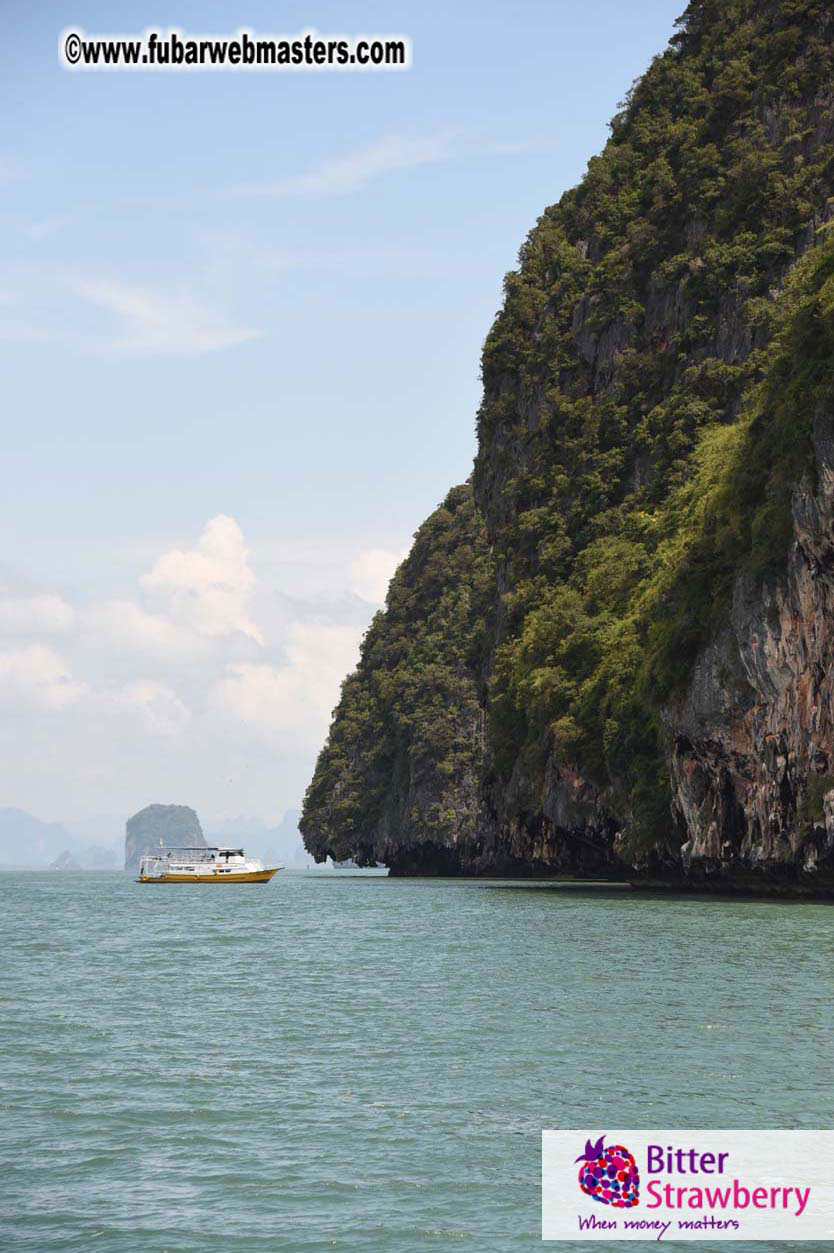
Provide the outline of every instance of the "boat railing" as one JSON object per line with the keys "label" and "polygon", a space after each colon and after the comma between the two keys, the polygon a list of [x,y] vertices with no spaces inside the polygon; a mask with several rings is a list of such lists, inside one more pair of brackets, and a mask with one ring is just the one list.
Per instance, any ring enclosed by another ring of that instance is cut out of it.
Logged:
{"label": "boat railing", "polygon": [[247,858],[236,850],[228,857],[207,855],[197,856],[189,852],[180,853],[175,850],[165,851],[158,854],[144,854],[140,859],[140,873],[157,873],[177,867],[187,869],[208,866],[212,866],[221,870],[233,868],[241,862],[252,863],[253,867],[257,859]]}
{"label": "boat railing", "polygon": [[231,858],[243,856],[243,849],[207,848],[164,848],[156,852],[147,852],[142,855],[142,860],[148,861],[167,862],[171,861],[184,862],[225,862]]}

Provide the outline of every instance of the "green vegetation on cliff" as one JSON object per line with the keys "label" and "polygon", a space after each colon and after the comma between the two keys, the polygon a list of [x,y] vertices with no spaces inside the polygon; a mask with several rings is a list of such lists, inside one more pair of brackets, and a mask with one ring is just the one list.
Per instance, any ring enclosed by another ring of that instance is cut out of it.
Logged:
{"label": "green vegetation on cliff", "polygon": [[[433,781],[422,790],[418,817],[437,841],[479,843],[477,824],[488,818],[494,837],[542,863],[555,828],[584,841],[610,838],[611,824],[629,837],[621,848],[647,847],[672,829],[664,707],[687,682],[697,653],[727,618],[733,581],[739,570],[770,581],[784,571],[791,537],[791,494],[810,465],[814,413],[831,401],[834,348],[834,248],[826,230],[834,187],[834,14],[821,0],[693,0],[666,52],[655,59],[612,123],[610,140],[579,185],[543,214],[521,250],[519,269],[506,278],[504,304],[485,342],[474,494],[487,534],[469,502],[465,551],[457,555],[432,518],[420,532],[410,562],[410,613],[400,610],[401,570],[386,612],[371,627],[359,671],[348,682],[306,803],[307,830],[317,831],[318,851],[350,851],[399,819],[407,754],[431,755],[435,713],[443,707]],[[449,598],[457,577],[475,616],[434,614],[425,544],[440,539]],[[484,704],[485,748],[468,740],[464,775],[458,776],[442,729],[473,718]],[[572,780],[562,796],[581,796],[584,809],[554,799],[557,778]],[[428,684],[405,682],[434,665],[439,675]],[[457,696],[443,675],[469,676]],[[480,774],[480,805],[472,798],[472,773]]]}
{"label": "green vegetation on cliff", "polygon": [[359,667],[344,682],[335,720],[307,794],[300,828],[308,849],[319,856],[352,857],[373,864],[388,840],[430,845],[437,852],[474,821],[483,734],[481,702],[482,674],[490,638],[495,575],[469,484],[454,488],[416,534],[412,551],[396,572],[388,592],[386,610],[376,615],[363,642]]}
{"label": "green vegetation on cliff", "polygon": [[781,576],[793,535],[792,500],[794,489],[806,478],[813,487],[814,465],[812,431],[815,416],[834,410],[834,244],[828,226],[821,228],[819,242],[796,264],[773,310],[773,334],[763,360],[761,381],[746,392],[739,421],[731,426],[718,426],[702,434],[695,452],[693,477],[687,485],[674,493],[662,511],[656,570],[636,599],[648,642],[645,672],[648,694],[659,701],[681,686],[700,647],[719,630],[727,614],[733,578],[744,569],[761,581]]}
{"label": "green vegetation on cliff", "polygon": [[492,725],[500,749],[502,735],[543,733],[541,739],[596,780],[619,787],[630,805],[633,834],[651,838],[668,819],[666,771],[658,713],[661,704],[686,683],[698,651],[728,618],[733,578],[745,569],[761,581],[782,574],[792,535],[791,499],[795,486],[813,469],[812,425],[815,414],[834,407],[834,240],[826,236],[796,265],[772,311],[773,335],[760,360],[761,379],[743,393],[739,420],[731,426],[718,421],[702,431],[694,443],[689,479],[650,512],[636,508],[616,533],[587,544],[568,579],[552,582],[527,612],[519,633],[499,649],[493,680]]}
{"label": "green vegetation on cliff", "polygon": [[[522,249],[520,270],[507,277],[505,304],[486,342],[475,486],[507,585],[505,634],[497,652],[491,685],[490,729],[498,789],[521,767],[528,778],[540,774],[548,755],[574,764],[600,788],[609,788],[624,825],[650,839],[670,820],[658,705],[686,677],[695,653],[723,610],[735,565],[744,558],[763,574],[783,568],[787,552],[790,491],[808,445],[809,414],[797,406],[813,383],[803,367],[791,382],[784,376],[793,338],[809,334],[800,311],[791,310],[784,349],[772,338],[774,322],[786,321],[778,291],[785,273],[826,212],[834,158],[831,83],[834,19],[824,4],[733,2],[691,4],[667,53],[656,59],[612,124],[612,137],[579,186],[543,215]],[[822,341],[812,360],[825,360]]]}

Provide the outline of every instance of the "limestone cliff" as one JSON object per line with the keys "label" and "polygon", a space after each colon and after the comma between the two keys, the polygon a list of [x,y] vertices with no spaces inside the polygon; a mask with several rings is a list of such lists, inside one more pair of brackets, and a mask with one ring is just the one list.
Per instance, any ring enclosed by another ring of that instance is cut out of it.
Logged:
{"label": "limestone cliff", "polygon": [[412,552],[391,580],[385,613],[377,615],[363,642],[359,667],[343,684],[339,710],[307,794],[300,827],[307,849],[319,859],[355,859],[360,865],[391,864],[402,872],[458,872],[462,847],[477,837],[484,730],[484,676],[492,613],[494,571],[469,484],[454,489],[416,534]]}
{"label": "limestone cliff", "polygon": [[140,857],[146,853],[157,852],[162,848],[189,846],[194,847],[204,847],[206,843],[197,814],[192,808],[182,805],[151,804],[132,816],[126,823],[125,852],[125,870],[138,871]]}
{"label": "limestone cliff", "polygon": [[[386,860],[393,869],[469,873],[641,875],[710,883],[824,885],[830,870],[834,809],[828,617],[832,560],[831,458],[834,248],[828,234],[834,182],[834,13],[816,0],[692,0],[670,43],[632,90],[582,184],[545,211],[525,242],[482,355],[484,388],[464,562],[446,546],[442,596],[474,597],[468,569],[477,573],[478,644],[460,651],[473,619],[443,612],[430,578],[433,528],[418,533],[419,561],[409,558],[409,613],[399,615],[400,574],[385,613],[373,624],[360,669],[348,680],[305,804],[302,829],[313,854]],[[430,774],[414,771],[437,709],[456,733],[438,741]],[[465,697],[444,680],[458,664]]]}
{"label": "limestone cliff", "polygon": [[680,850],[682,872],[701,883],[797,884],[834,888],[834,545],[834,411],[816,414],[813,433],[815,461],[811,472],[796,485],[792,500],[794,536],[784,577],[762,588],[744,573],[736,576],[727,624],[698,657],[685,693],[664,711],[672,745],[670,757],[674,809],[687,836]]}

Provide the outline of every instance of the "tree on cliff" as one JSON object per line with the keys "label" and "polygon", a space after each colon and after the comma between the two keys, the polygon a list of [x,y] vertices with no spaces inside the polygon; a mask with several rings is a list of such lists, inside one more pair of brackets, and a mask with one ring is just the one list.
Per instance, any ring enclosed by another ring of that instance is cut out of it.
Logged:
{"label": "tree on cliff", "polygon": [[[442,682],[415,683],[404,696],[397,675],[445,673],[461,644],[457,621],[440,622],[421,562],[412,566],[412,618],[396,619],[390,604],[372,628],[359,670],[348,680],[306,802],[302,827],[315,854],[377,856],[414,795],[407,764],[441,705],[445,727],[475,691],[486,735],[474,741],[462,789],[440,768],[422,791],[416,819],[396,850],[405,868],[433,807],[460,817],[433,833],[442,846],[436,869],[607,869],[613,856],[672,858],[697,825],[713,831],[719,860],[744,848],[752,866],[774,821],[787,859],[803,860],[799,797],[809,788],[809,771],[834,765],[834,740],[821,732],[813,767],[768,703],[775,686],[751,673],[732,680],[734,731],[715,769],[675,771],[684,735],[670,710],[684,699],[705,652],[727,626],[740,579],[761,606],[786,574],[796,535],[792,501],[801,484],[806,498],[830,471],[814,459],[812,421],[833,410],[834,248],[826,230],[834,208],[834,12],[821,0],[692,0],[667,48],[633,87],[580,185],[544,211],[521,249],[518,269],[506,277],[504,303],[485,342],[469,555],[462,563],[444,549],[449,575],[466,589],[469,564],[488,563],[494,582],[479,604],[485,631],[464,703]],[[733,765],[754,705],[775,746],[765,822],[746,799],[752,778],[771,769],[755,750]],[[815,654],[797,677],[797,706],[825,704],[819,727],[829,728],[834,715],[816,677],[829,671],[827,657]],[[722,730],[714,722],[697,730],[707,756]],[[819,583],[828,569],[817,553],[810,576]],[[704,786],[681,796],[685,771]],[[737,660],[745,648],[738,637],[729,649]],[[381,767],[363,774],[370,753]]]}

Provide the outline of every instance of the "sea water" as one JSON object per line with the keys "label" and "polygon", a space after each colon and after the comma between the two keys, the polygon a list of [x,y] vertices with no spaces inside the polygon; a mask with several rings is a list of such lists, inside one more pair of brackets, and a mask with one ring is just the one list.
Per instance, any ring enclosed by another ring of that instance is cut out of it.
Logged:
{"label": "sea water", "polygon": [[535,1250],[540,1245],[540,1135],[542,1128],[670,1127],[827,1128],[834,1126],[834,909],[824,904],[663,896],[612,889],[384,878],[377,875],[281,872],[269,886],[143,886],[124,873],[0,874],[2,946],[0,1248],[108,1253],[256,1253],[269,1250],[408,1253],[412,1250]]}

